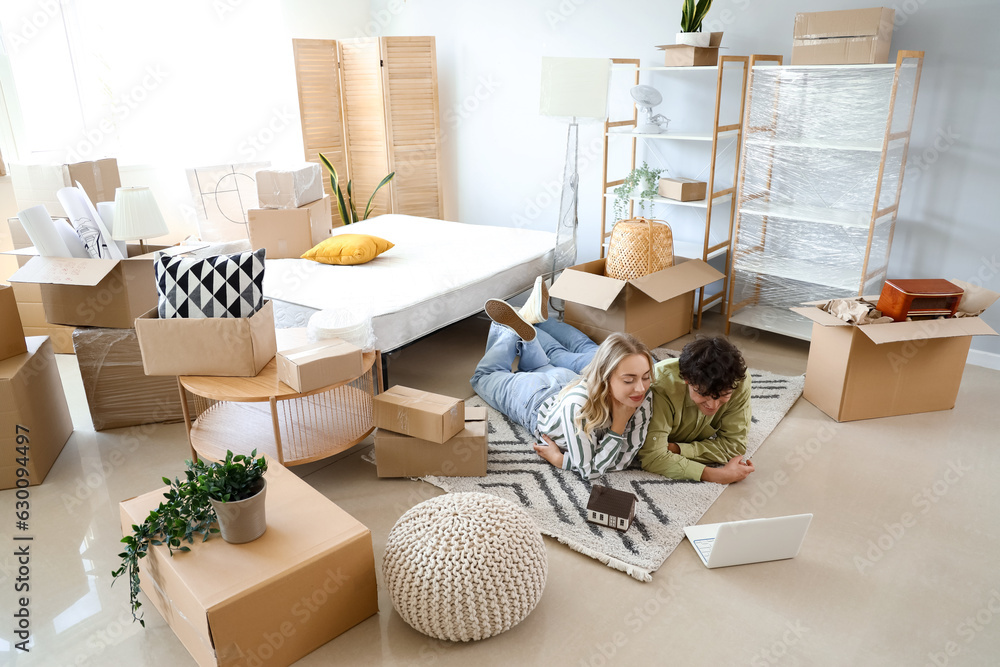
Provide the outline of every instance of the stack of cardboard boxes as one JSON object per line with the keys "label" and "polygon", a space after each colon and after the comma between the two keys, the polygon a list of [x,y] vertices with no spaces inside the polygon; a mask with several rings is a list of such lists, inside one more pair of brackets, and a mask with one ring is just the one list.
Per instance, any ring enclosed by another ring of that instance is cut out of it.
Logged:
{"label": "stack of cardboard boxes", "polygon": [[285,170],[261,170],[256,173],[258,196],[260,208],[248,210],[247,217],[251,245],[254,249],[265,248],[268,259],[298,258],[313,247],[330,236],[332,229],[331,197],[324,194],[320,164],[310,163],[297,169]]}
{"label": "stack of cardboard boxes", "polygon": [[488,425],[485,407],[466,408],[462,400],[400,386],[395,386],[374,398],[375,450],[378,477],[418,477],[428,475],[455,476],[485,476],[487,471]]}

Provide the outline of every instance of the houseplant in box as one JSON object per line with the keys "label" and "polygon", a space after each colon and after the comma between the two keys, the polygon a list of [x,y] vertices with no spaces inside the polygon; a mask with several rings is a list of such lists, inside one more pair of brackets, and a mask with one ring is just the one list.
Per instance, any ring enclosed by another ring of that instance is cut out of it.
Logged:
{"label": "houseplant in box", "polygon": [[702,33],[702,21],[712,5],[712,0],[683,0],[682,8],[681,31],[676,36],[676,44],[682,44],[699,47],[708,47],[710,43],[710,33]]}
{"label": "houseplant in box", "polygon": [[[266,482],[263,477],[268,463],[263,456],[256,458],[256,449],[248,455],[235,455],[229,450],[222,462],[186,461],[185,480],[162,478],[169,487],[164,494],[165,500],[140,524],[132,526],[133,533],[122,538],[127,548],[120,554],[121,566],[112,572],[113,579],[126,575],[130,583],[130,596],[133,618],[144,626],[144,620],[135,614],[141,606],[138,596],[140,590],[139,561],[147,555],[150,546],[166,545],[171,556],[174,551],[190,551],[182,542],[193,543],[195,535],[202,534],[202,542],[221,530],[223,538],[230,542],[239,543],[250,541],[260,536],[266,528],[263,511]],[[247,509],[247,502],[254,502],[258,507]],[[218,520],[220,528],[213,527]]]}
{"label": "houseplant in box", "polygon": [[642,166],[634,169],[627,175],[622,184],[614,189],[616,197],[614,204],[614,221],[622,220],[626,217],[628,203],[631,198],[638,197],[639,203],[639,213],[645,213],[645,203],[658,193],[659,179],[664,169],[651,169],[645,161]]}
{"label": "houseplant in box", "polygon": [[370,216],[374,199],[379,190],[393,179],[395,172],[390,173],[382,179],[374,189],[367,203],[363,216],[359,217],[354,201],[354,194],[352,190],[352,183],[349,179],[346,185],[346,191],[341,188],[341,179],[333,165],[321,152],[319,156],[323,164],[329,172],[334,199],[343,224],[347,225],[362,220],[366,220]]}

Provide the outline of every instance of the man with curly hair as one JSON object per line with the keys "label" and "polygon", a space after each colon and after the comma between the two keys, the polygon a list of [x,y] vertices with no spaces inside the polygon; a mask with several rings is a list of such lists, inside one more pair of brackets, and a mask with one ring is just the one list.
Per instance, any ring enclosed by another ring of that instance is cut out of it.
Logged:
{"label": "man with curly hair", "polygon": [[735,346],[723,337],[698,338],[684,347],[679,359],[669,359],[655,364],[652,387],[653,397],[653,413],[647,436],[638,455],[642,468],[672,479],[706,481],[727,484],[745,479],[754,469],[753,463],[745,458],[747,434],[751,419],[751,381],[741,353]]}

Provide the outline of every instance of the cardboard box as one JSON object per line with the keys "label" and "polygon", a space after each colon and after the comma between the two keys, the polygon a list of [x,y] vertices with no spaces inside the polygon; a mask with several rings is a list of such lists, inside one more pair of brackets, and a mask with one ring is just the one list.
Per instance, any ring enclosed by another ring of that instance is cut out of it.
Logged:
{"label": "cardboard box", "polygon": [[[184,419],[176,380],[172,377],[147,376],[144,372],[142,358],[135,329],[87,328],[76,328],[72,338],[94,428],[98,431],[152,423],[176,423]],[[193,397],[188,393],[190,415],[196,415]]]}
{"label": "cardboard box", "polygon": [[881,7],[876,8],[796,14],[793,37],[791,65],[846,64],[865,64],[886,63],[889,57],[894,18],[894,9]]}
{"label": "cardboard box", "polygon": [[71,164],[51,165],[11,164],[11,176],[15,198],[19,211],[37,205],[44,205],[51,216],[57,217],[68,215],[56,197],[56,192],[63,187],[73,187],[78,180],[94,204],[105,201],[114,201],[116,188],[122,187],[116,159],[108,158],[95,161],[90,161]]}
{"label": "cardboard box", "polygon": [[691,201],[704,200],[706,197],[707,183],[692,179],[682,178],[661,178],[659,182],[658,194],[663,197],[679,201]]}
{"label": "cardboard box", "polygon": [[255,175],[260,208],[291,209],[298,208],[319,200],[324,196],[323,169],[319,163],[307,163],[298,168],[286,170],[266,169],[257,171]]}
{"label": "cardboard box", "polygon": [[339,339],[329,339],[281,351],[276,355],[278,379],[299,393],[308,392],[335,384],[358,378],[363,372],[363,353],[360,347]]}
{"label": "cardboard box", "polygon": [[485,476],[487,472],[488,442],[488,426],[487,409],[483,407],[465,407],[465,428],[447,441],[443,443],[432,442],[381,429],[375,431],[375,456],[378,477],[421,477],[427,475],[456,476]]}
{"label": "cardboard box", "polygon": [[695,47],[687,45],[662,45],[655,47],[665,51],[665,67],[717,66],[723,32],[711,32],[710,37],[709,47]]}
{"label": "cardboard box", "polygon": [[[140,562],[141,588],[149,599],[143,608],[148,616],[156,608],[199,665],[240,666],[289,665],[378,612],[375,566],[371,533],[366,527],[299,478],[272,460],[265,475],[267,482],[266,513],[267,529],[261,537],[247,544],[229,545],[217,535],[204,542],[197,537],[189,552],[169,555],[166,546],[153,546]],[[141,523],[162,499],[162,489],[120,503],[122,534],[131,534],[131,525]]]}
{"label": "cardboard box", "polygon": [[73,426],[51,343],[46,337],[31,337],[26,340],[27,353],[0,361],[0,482],[0,489],[15,488],[18,478],[17,473],[24,451],[17,448],[27,446],[27,478],[32,486],[41,484],[72,433]]}
{"label": "cardboard box", "polygon": [[[141,254],[140,245],[130,243],[128,247],[128,259],[120,260],[61,258],[35,256],[10,277],[10,282],[39,284],[47,322],[52,324],[114,328],[132,328],[134,319],[157,305],[157,297],[153,259],[153,251],[165,249],[169,246],[146,246],[147,253]],[[37,254],[33,248],[11,251],[15,254]]]}
{"label": "cardboard box", "polygon": [[[979,317],[969,317],[855,326],[817,308],[823,301],[791,309],[814,322],[811,339],[803,397],[839,422],[950,409],[954,407],[971,343],[972,336],[998,334]],[[874,302],[877,297],[863,297]]]}
{"label": "cardboard box", "polygon": [[174,376],[191,375],[200,376],[255,377],[276,354],[275,328],[272,302],[267,299],[261,309],[248,318],[178,318],[160,319],[156,307],[150,310],[134,321],[142,357],[144,373],[155,376]]}
{"label": "cardboard box", "polygon": [[297,258],[331,235],[331,197],[325,194],[321,199],[300,208],[286,209],[250,209],[247,214],[251,248],[265,248],[268,259]]}
{"label": "cardboard box", "polygon": [[14,291],[9,285],[0,285],[0,360],[27,353],[25,338]]}
{"label": "cardboard box", "polygon": [[571,267],[563,272],[550,289],[550,295],[565,300],[565,321],[584,332],[595,341],[600,342],[613,332],[622,331],[634,335],[652,349],[689,333],[693,324],[694,290],[724,278],[723,274],[701,260],[675,257],[675,265],[629,282],[605,277],[605,258]]}
{"label": "cardboard box", "polygon": [[444,443],[465,428],[465,408],[463,400],[397,385],[374,397],[373,403],[374,421],[375,427],[437,443]]}

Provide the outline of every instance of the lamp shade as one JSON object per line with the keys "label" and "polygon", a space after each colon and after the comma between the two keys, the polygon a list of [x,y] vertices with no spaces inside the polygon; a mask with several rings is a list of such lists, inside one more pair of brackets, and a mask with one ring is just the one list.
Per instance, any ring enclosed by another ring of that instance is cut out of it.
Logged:
{"label": "lamp shade", "polygon": [[150,188],[144,187],[121,187],[116,190],[114,213],[114,220],[112,236],[115,240],[131,241],[156,237],[168,234],[169,230]]}
{"label": "lamp shade", "polygon": [[607,118],[607,104],[611,65],[610,58],[570,58],[542,57],[540,108],[540,115],[552,116],[603,119]]}

